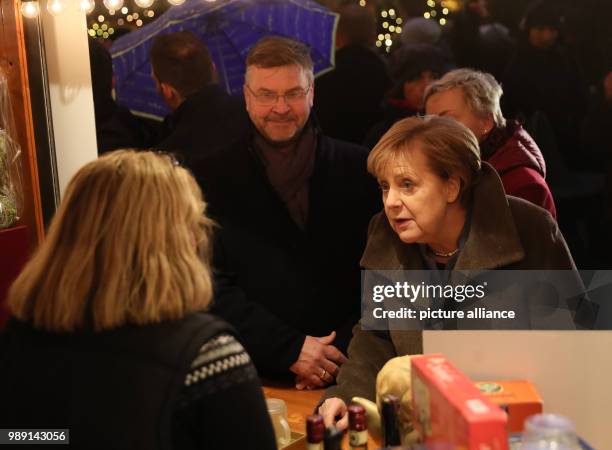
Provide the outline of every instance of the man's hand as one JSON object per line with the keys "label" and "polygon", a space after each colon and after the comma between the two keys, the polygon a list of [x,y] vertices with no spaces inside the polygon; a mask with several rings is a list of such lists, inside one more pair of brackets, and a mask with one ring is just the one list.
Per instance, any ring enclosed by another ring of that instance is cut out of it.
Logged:
{"label": "man's hand", "polygon": [[333,426],[341,430],[348,428],[348,412],[346,404],[340,398],[334,397],[325,400],[318,410],[318,413],[323,417],[324,423],[326,428]]}
{"label": "man's hand", "polygon": [[319,337],[306,336],[302,349],[297,361],[289,369],[296,374],[296,389],[324,387],[332,382],[337,374],[339,366],[348,360],[335,346],[331,345],[337,335],[334,330],[329,336]]}

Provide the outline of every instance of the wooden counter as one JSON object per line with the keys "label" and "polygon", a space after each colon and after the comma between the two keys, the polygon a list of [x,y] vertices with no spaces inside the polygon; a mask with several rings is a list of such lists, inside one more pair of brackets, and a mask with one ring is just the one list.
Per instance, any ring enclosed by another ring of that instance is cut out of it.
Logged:
{"label": "wooden counter", "polygon": [[[298,432],[306,433],[306,416],[313,414],[314,409],[325,391],[323,390],[308,390],[298,391],[293,385],[264,382],[263,390],[265,398],[276,398],[284,400],[287,406],[288,418],[288,422],[291,429]],[[381,447],[379,443],[375,441],[370,437],[368,440],[368,449],[373,450]],[[348,440],[346,436],[343,444],[343,448],[348,449]]]}

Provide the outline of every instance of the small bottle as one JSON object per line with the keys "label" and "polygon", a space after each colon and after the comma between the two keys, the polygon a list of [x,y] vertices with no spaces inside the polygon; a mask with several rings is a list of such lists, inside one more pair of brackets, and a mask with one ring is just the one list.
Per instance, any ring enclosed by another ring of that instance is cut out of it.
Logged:
{"label": "small bottle", "polygon": [[307,443],[306,450],[323,450],[323,444],[325,432],[325,427],[322,415],[309,415],[306,420]]}
{"label": "small bottle", "polygon": [[572,422],[567,418],[563,416],[554,414],[540,414],[529,417],[525,422],[525,429],[523,434],[522,449],[527,450],[578,450],[581,448]]}
{"label": "small bottle", "polygon": [[381,424],[383,445],[386,447],[401,446],[401,441],[399,425],[399,407],[400,405],[398,397],[391,395],[383,396],[382,402],[381,415]]}
{"label": "small bottle", "polygon": [[343,431],[338,429],[334,427],[330,427],[325,430],[324,443],[324,450],[342,450],[342,440],[344,435]]}
{"label": "small bottle", "polygon": [[352,405],[348,407],[349,423],[349,448],[352,450],[367,450],[368,435],[365,408],[360,405]]}

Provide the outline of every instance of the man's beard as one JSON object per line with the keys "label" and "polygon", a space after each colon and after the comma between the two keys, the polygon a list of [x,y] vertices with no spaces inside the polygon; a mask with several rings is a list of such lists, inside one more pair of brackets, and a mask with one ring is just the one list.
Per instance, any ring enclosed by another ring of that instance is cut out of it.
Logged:
{"label": "man's beard", "polygon": [[[269,146],[276,148],[286,148],[296,143],[300,138],[307,124],[304,124],[300,129],[299,127],[290,139],[280,141],[278,140],[273,140],[263,132],[259,132],[259,133]],[[293,116],[288,116],[286,117],[278,117],[278,118],[287,120],[297,122],[297,117]]]}

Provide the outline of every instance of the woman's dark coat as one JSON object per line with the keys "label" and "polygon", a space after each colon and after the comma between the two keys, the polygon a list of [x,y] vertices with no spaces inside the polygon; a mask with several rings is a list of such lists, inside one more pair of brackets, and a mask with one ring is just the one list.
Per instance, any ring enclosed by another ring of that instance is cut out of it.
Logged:
{"label": "woman's dark coat", "polygon": [[[575,277],[572,281],[577,286],[582,286],[570,253],[555,221],[548,212],[524,200],[505,195],[498,175],[490,165],[483,163],[483,176],[474,191],[471,225],[466,240],[452,270],[473,273],[496,269],[511,270],[561,270]],[[342,366],[337,379],[338,384],[326,390],[325,397],[339,397],[347,401],[355,395],[375,400],[375,381],[377,373],[388,360],[397,356],[423,353],[421,330],[405,331],[364,331],[359,323],[354,329],[348,352],[349,361]],[[423,261],[417,245],[403,243],[391,228],[385,215],[381,213],[373,218],[369,226],[368,241],[361,263],[365,269],[378,270],[425,270]],[[506,295],[521,294],[520,288]],[[489,297],[484,298],[488,301],[494,301]]]}

